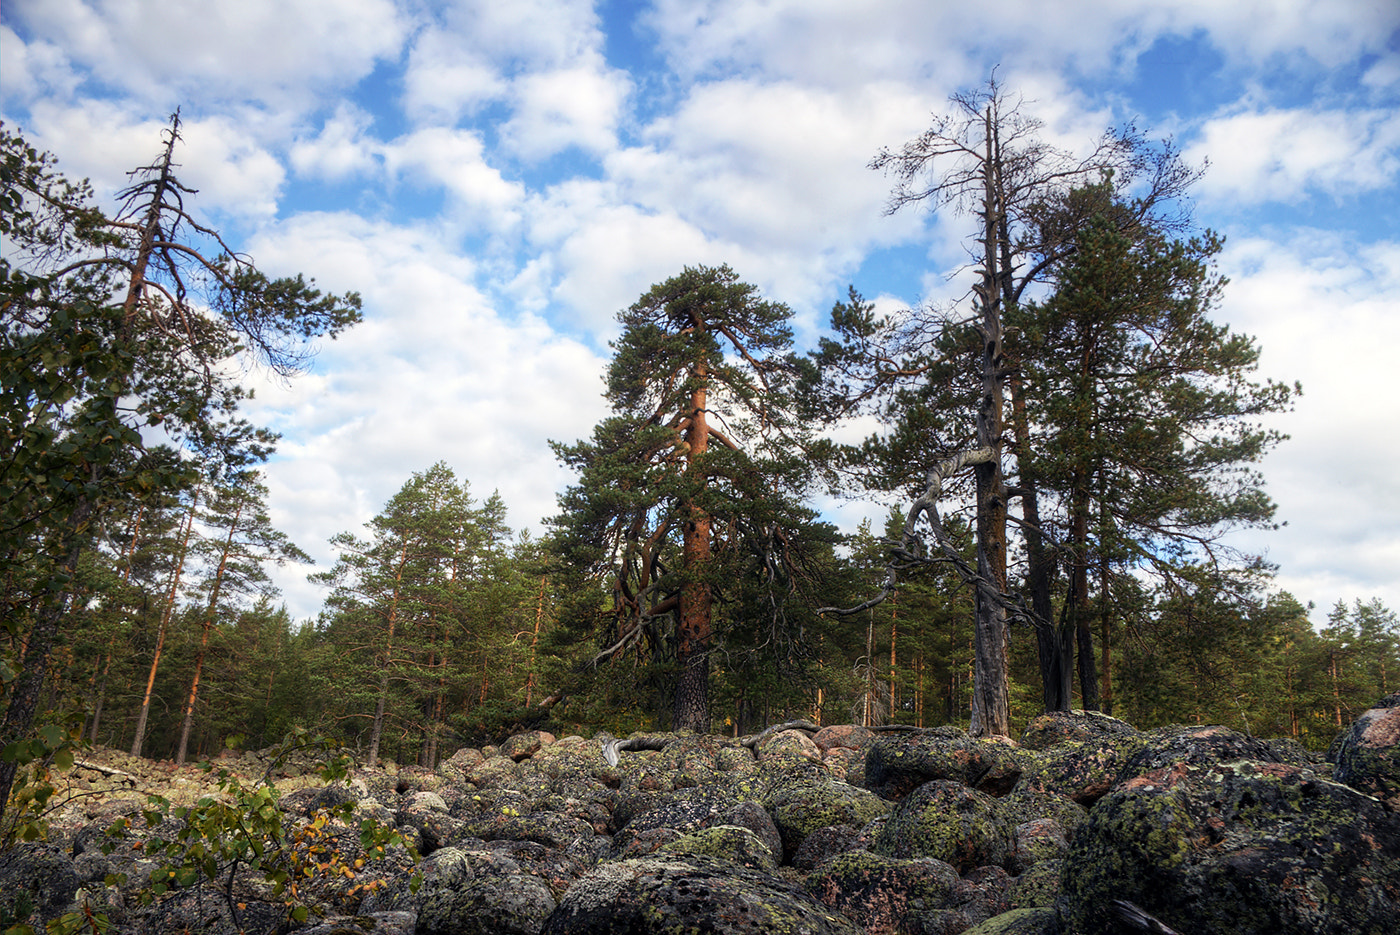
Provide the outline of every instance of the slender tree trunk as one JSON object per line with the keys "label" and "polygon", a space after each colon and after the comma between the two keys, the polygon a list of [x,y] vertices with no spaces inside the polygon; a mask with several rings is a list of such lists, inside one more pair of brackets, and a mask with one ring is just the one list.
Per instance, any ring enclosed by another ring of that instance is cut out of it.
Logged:
{"label": "slender tree trunk", "polygon": [[196,488],[193,494],[185,528],[177,554],[177,563],[171,574],[171,583],[158,629],[156,643],[130,752],[132,756],[141,757],[153,689],[165,641],[176,604],[178,591],[197,508],[200,490]]}
{"label": "slender tree trunk", "polygon": [[1107,557],[1101,557],[1100,566],[1100,634],[1102,663],[1101,680],[1101,709],[1104,714],[1111,715],[1113,710],[1111,630],[1112,616],[1111,583]]}
{"label": "slender tree trunk", "polygon": [[890,603],[891,610],[890,627],[889,702],[890,721],[892,720],[899,703],[897,692],[897,655],[896,651],[897,637],[897,595],[892,595]]}
{"label": "slender tree trunk", "polygon": [[200,681],[210,635],[217,613],[218,602],[229,559],[233,549],[235,537],[245,503],[240,500],[234,516],[224,545],[211,589],[209,602],[202,625],[200,645],[196,655],[191,685],[184,708],[176,759],[177,766],[183,766],[186,760],[187,748]]}
{"label": "slender tree trunk", "polygon": [[401,551],[395,574],[395,580],[387,622],[387,635],[384,650],[381,656],[380,677],[378,694],[373,722],[368,759],[368,767],[373,768],[377,765],[384,721],[389,684],[389,674],[392,664],[399,605],[403,578],[407,560],[409,541],[406,535],[401,544]]}
{"label": "slender tree trunk", "polygon": [[535,682],[537,651],[537,646],[543,618],[544,600],[547,582],[547,576],[542,576],[537,601],[537,611],[530,651],[530,658],[526,686],[525,707],[529,707],[532,700],[532,694]]}
{"label": "slender tree trunk", "polygon": [[1000,269],[995,245],[1004,207],[1001,200],[1000,150],[991,108],[985,115],[984,246],[982,277],[977,291],[981,311],[979,327],[982,340],[981,391],[976,420],[978,448],[991,448],[992,458],[975,466],[977,505],[977,572],[975,641],[972,713],[969,731],[973,736],[1005,735],[1010,734],[1006,612],[1000,596],[1006,592],[1006,547],[1007,495],[1001,469],[1003,398],[1005,362],[1000,307],[1002,277],[1011,273]]}
{"label": "slender tree trunk", "polygon": [[683,506],[684,518],[682,540],[684,579],[680,592],[678,658],[680,670],[674,703],[673,729],[706,733],[709,727],[708,652],[711,633],[712,593],[708,577],[711,558],[711,518],[698,497],[704,485],[703,458],[708,448],[707,387],[708,372],[702,362],[692,374],[697,384],[692,394],[689,422],[684,435],[688,450],[686,469],[693,491]]}

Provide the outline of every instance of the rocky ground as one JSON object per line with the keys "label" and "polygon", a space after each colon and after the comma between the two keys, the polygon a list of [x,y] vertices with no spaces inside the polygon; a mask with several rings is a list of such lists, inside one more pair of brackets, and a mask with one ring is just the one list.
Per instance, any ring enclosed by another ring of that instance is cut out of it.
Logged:
{"label": "rocky ground", "polygon": [[[207,775],[107,753],[72,772],[77,797],[56,816],[50,841],[0,853],[0,893],[20,894],[35,926],[86,906],[107,916],[114,932],[162,932],[458,933],[864,933],[1080,935],[1127,932],[1393,934],[1400,921],[1400,693],[1363,715],[1323,759],[1285,741],[1263,741],[1220,727],[1179,727],[1140,732],[1120,721],[1086,712],[1038,717],[1020,739],[973,739],[955,728],[877,733],[855,726],[783,730],[745,741],[687,734],[641,734],[622,740],[521,733],[497,748],[461,749],[435,771],[407,768],[357,772],[327,788],[301,763],[279,780],[276,803],[286,827],[323,844],[295,895],[310,911],[304,922],[289,918],[289,898],[256,875],[217,866],[219,886],[194,881],[149,898],[152,842],[177,835],[176,821],[148,829],[139,816],[148,790],[190,804],[206,791]],[[384,860],[363,862],[362,818],[397,828],[423,858],[416,866],[404,848],[394,846]],[[342,803],[354,808],[350,820],[313,824],[321,808]],[[268,765],[251,755],[227,764],[254,780]],[[134,820],[119,839],[102,833],[123,815]]]}

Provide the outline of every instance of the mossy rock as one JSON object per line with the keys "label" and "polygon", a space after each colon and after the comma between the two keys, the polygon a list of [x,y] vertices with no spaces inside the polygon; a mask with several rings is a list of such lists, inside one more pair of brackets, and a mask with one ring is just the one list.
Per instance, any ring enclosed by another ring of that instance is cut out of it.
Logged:
{"label": "mossy rock", "polygon": [[1055,793],[1026,790],[1020,790],[995,800],[994,809],[1006,825],[1013,828],[1026,822],[1042,818],[1053,818],[1069,836],[1088,815],[1087,809],[1067,796]]}
{"label": "mossy rock", "polygon": [[685,932],[705,932],[717,935],[858,935],[859,930],[846,919],[777,877],[714,858],[676,855],[615,862],[601,865],[571,888],[545,924],[542,935],[612,935],[621,931],[634,935],[678,935]]}
{"label": "mossy rock", "polygon": [[1252,760],[1206,766],[1179,762],[1126,781],[1097,804],[1073,838],[1062,869],[1062,907],[1075,935],[1106,935],[1120,929],[1111,901],[1125,899],[1181,932],[1229,932],[1244,935],[1377,935],[1396,932],[1400,919],[1395,896],[1400,893],[1400,819],[1371,798],[1302,767]]}
{"label": "mossy rock", "polygon": [[1057,913],[1051,908],[1022,908],[1012,910],[989,919],[965,931],[964,935],[1059,935],[1061,928]]}
{"label": "mossy rock", "polygon": [[1128,723],[1096,711],[1075,710],[1044,713],[1031,719],[1022,733],[1021,745],[1028,750],[1044,750],[1067,743],[1097,743],[1105,741],[1111,742],[1136,736],[1139,732]]}
{"label": "mossy rock", "polygon": [[1008,894],[1008,900],[1013,908],[1053,908],[1061,890],[1062,859],[1052,859],[1038,862],[1014,879]]}
{"label": "mossy rock", "polygon": [[994,795],[1004,795],[1013,789],[1024,770],[1033,763],[1033,757],[1005,738],[972,738],[959,729],[943,727],[923,732],[882,737],[873,742],[867,751],[864,773],[865,787],[886,798],[898,800],[926,782],[938,780],[955,781]]}
{"label": "mossy rock", "polygon": [[[1246,760],[1268,763],[1283,763],[1287,751],[1268,742],[1220,725],[1176,725],[1152,730],[1141,734],[1136,748],[1125,759],[1116,779],[1123,782],[1138,776],[1178,764],[1208,766],[1212,764]],[[1304,756],[1288,765],[1311,767],[1312,762]]]}
{"label": "mossy rock", "polygon": [[804,886],[808,894],[844,914],[868,931],[883,932],[904,931],[910,914],[943,907],[949,900],[959,882],[957,871],[946,862],[930,858],[903,859],[862,851],[840,854],[821,864],[807,877]]}
{"label": "mossy rock", "polygon": [[1386,696],[1365,712],[1339,737],[1331,756],[1336,780],[1377,798],[1393,812],[1400,811],[1400,691]]}
{"label": "mossy rock", "polygon": [[932,857],[947,862],[962,872],[985,865],[1005,866],[1014,852],[1011,831],[997,813],[993,798],[953,781],[935,781],[924,784],[898,803],[871,845],[872,852],[893,857]]}
{"label": "mossy rock", "polygon": [[768,809],[783,841],[784,859],[789,862],[807,835],[820,828],[841,825],[863,826],[873,820],[891,813],[891,804],[870,792],[830,779],[813,782],[805,782],[782,787],[762,802]]}
{"label": "mossy rock", "polygon": [[1101,798],[1117,783],[1129,756],[1137,751],[1138,737],[1063,743],[1038,752],[1021,776],[1012,794],[1031,793],[1063,796],[1085,807],[1090,807]]}
{"label": "mossy rock", "polygon": [[657,853],[712,857],[728,860],[738,865],[762,871],[774,871],[778,865],[778,860],[772,849],[753,831],[744,827],[720,824],[688,834],[673,842],[662,846]]}

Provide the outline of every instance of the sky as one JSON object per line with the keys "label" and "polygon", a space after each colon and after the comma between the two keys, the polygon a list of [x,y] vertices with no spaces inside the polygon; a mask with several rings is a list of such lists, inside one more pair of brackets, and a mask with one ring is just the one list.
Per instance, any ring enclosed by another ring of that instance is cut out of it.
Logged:
{"label": "sky", "polygon": [[[170,113],[181,109],[184,142],[176,154],[196,212],[271,275],[304,272],[326,290],[362,294],[365,322],[321,348],[311,372],[287,385],[248,373],[257,394],[246,415],[283,435],[266,475],[273,521],[324,568],[335,558],[326,540],[365,524],[412,475],[444,460],[480,499],[499,490],[513,526],[539,533],[572,475],[556,462],[547,441],[582,439],[607,412],[601,393],[618,311],[685,266],[727,264],[769,298],[792,306],[798,346],[812,347],[850,284],[888,310],[961,296],[967,218],[912,210],[886,215],[891,180],[866,166],[881,147],[896,147],[928,127],[952,94],[997,79],[1055,144],[1074,150],[1131,121],[1151,138],[1169,138],[1206,173],[1192,192],[1196,222],[1227,237],[1218,267],[1231,280],[1215,317],[1262,345],[1258,377],[1303,382],[1304,396],[1270,423],[1291,436],[1261,465],[1284,527],[1231,538],[1280,566],[1276,584],[1324,615],[1335,602],[1377,597],[1400,610],[1400,398],[1393,386],[1400,331],[1400,8],[1393,0],[865,0],[462,0],[7,0],[0,12],[0,117],[109,202],[131,169],[154,160]],[[315,616],[326,593],[292,566],[276,573],[287,605],[298,620]],[[886,506],[822,501],[829,517],[847,529]]]}

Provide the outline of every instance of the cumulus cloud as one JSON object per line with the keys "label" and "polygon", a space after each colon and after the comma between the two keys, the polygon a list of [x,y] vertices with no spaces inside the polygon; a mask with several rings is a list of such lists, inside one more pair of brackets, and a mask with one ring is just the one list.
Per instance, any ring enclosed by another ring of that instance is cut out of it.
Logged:
{"label": "cumulus cloud", "polygon": [[1296,202],[1316,190],[1336,197],[1392,186],[1400,175],[1400,115],[1393,110],[1340,110],[1268,109],[1224,115],[1207,121],[1184,154],[1191,160],[1209,159],[1212,167],[1200,185],[1201,194],[1248,203],[1271,201]]}
{"label": "cumulus cloud", "polygon": [[[393,227],[346,215],[310,215],[266,232],[251,244],[264,268],[307,271],[330,290],[358,289],[364,297],[366,322],[322,347],[315,374],[286,386],[274,383],[259,387],[250,416],[283,432],[287,440],[267,471],[274,521],[314,556],[328,561],[327,537],[369,520],[412,473],[443,459],[482,497],[499,488],[516,527],[534,526],[554,511],[553,495],[569,478],[550,456],[547,441],[583,438],[602,414],[601,359],[579,342],[558,336],[539,318],[504,315],[477,286],[477,265],[447,250],[436,230]],[[290,596],[301,584],[282,581]]]}
{"label": "cumulus cloud", "polygon": [[[220,213],[239,218],[264,218],[274,215],[285,172],[277,156],[259,141],[258,116],[233,113],[181,120],[181,142],[173,153],[181,182],[198,191],[190,205],[202,214]],[[61,169],[72,178],[90,177],[100,197],[110,203],[114,194],[130,184],[129,170],[152,164],[161,153],[169,120],[128,105],[87,99],[77,106],[57,106],[51,102],[38,103],[31,111],[26,136],[35,145],[59,155]]]}
{"label": "cumulus cloud", "polygon": [[1400,589],[1393,576],[1399,546],[1389,519],[1400,515],[1400,489],[1395,484],[1391,467],[1400,457],[1400,439],[1385,427],[1400,424],[1400,411],[1387,370],[1374,366],[1366,349],[1400,347],[1400,243],[1359,244],[1325,231],[1307,230],[1279,238],[1244,238],[1230,244],[1221,259],[1222,271],[1231,277],[1220,316],[1238,330],[1257,336],[1263,351],[1259,375],[1302,384],[1304,392],[1292,413],[1271,417],[1270,424],[1292,436],[1262,464],[1270,491],[1279,505],[1279,519],[1290,524],[1282,530],[1241,537],[1250,547],[1265,551],[1281,566],[1280,585],[1326,608],[1339,599],[1380,596],[1391,606],[1400,606]]}
{"label": "cumulus cloud", "polygon": [[413,185],[436,185],[444,187],[473,214],[479,224],[495,229],[509,226],[515,206],[523,196],[521,185],[504,179],[499,170],[486,163],[484,143],[475,131],[449,129],[437,127],[420,129],[385,146],[383,150],[386,165],[391,176]]}
{"label": "cumulus cloud", "polygon": [[349,101],[342,101],[337,106],[333,115],[326,120],[317,134],[298,138],[290,148],[289,161],[299,175],[335,181],[369,173],[376,165],[376,152],[380,147],[366,133],[372,123],[372,115]]}
{"label": "cumulus cloud", "polygon": [[1318,3],[1307,0],[1239,0],[1229,3],[1202,3],[1197,0],[1083,0],[1070,11],[1050,9],[1037,0],[992,0],[979,4],[929,3],[922,0],[892,0],[875,8],[833,0],[781,0],[760,4],[739,0],[658,0],[646,17],[675,71],[696,79],[726,71],[800,80],[822,86],[875,78],[925,83],[950,89],[984,81],[989,67],[999,64],[1024,69],[1063,68],[1067,62],[1082,73],[1119,69],[1163,35],[1187,37],[1200,32],[1232,61],[1253,66],[1301,54],[1329,68],[1349,62],[1359,51],[1383,52],[1400,22],[1395,5],[1358,0]]}
{"label": "cumulus cloud", "polygon": [[205,104],[213,99],[254,101],[283,108],[294,105],[315,106],[315,91],[352,83],[371,70],[376,60],[395,54],[405,35],[405,20],[390,0],[222,0],[192,4],[173,4],[159,0],[12,0],[5,10],[33,39],[57,45],[102,84],[168,108],[197,94]]}

